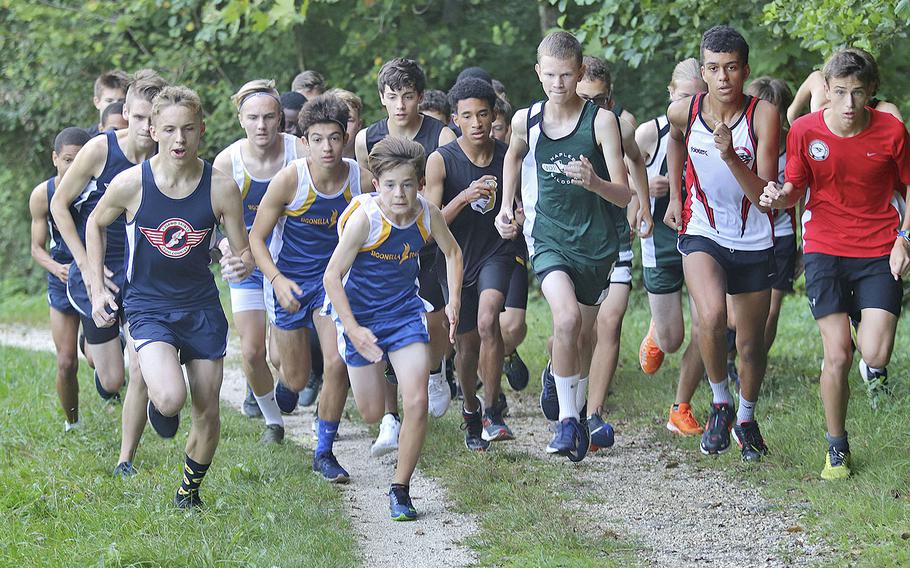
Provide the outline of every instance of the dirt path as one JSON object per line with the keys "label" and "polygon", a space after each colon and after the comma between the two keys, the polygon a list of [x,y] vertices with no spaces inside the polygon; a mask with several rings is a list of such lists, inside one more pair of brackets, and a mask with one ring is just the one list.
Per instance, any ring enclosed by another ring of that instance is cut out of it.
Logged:
{"label": "dirt path", "polygon": [[[394,466],[394,454],[376,460],[370,457],[369,448],[373,438],[365,426],[344,419],[339,429],[340,437],[335,444],[335,452],[340,462],[352,475],[351,483],[341,487],[346,508],[356,532],[363,566],[406,567],[466,566],[475,562],[475,553],[461,543],[476,530],[476,520],[470,516],[454,513],[444,491],[434,480],[416,472],[411,484],[411,493],[421,517],[417,523],[397,523],[389,520],[387,492]],[[47,330],[18,326],[0,325],[0,345],[54,352],[53,343]],[[221,396],[224,402],[239,411],[245,394],[245,383],[238,358],[239,344],[232,337]],[[294,414],[285,417],[286,434],[293,442],[311,449],[315,446],[311,431],[312,409],[299,408]]]}
{"label": "dirt path", "polygon": [[[711,468],[692,442],[692,451],[683,451],[649,431],[628,429],[618,422],[615,448],[589,456],[577,466],[565,465],[574,499],[568,507],[582,510],[590,533],[636,540],[643,548],[638,556],[643,565],[666,566],[810,566],[831,561],[830,548],[809,541],[800,521],[808,504],[799,502],[775,503],[763,497],[758,489]],[[545,457],[544,448],[551,435],[534,398],[510,396],[511,416],[507,420],[517,437],[510,447],[544,459],[562,460],[566,458]]]}

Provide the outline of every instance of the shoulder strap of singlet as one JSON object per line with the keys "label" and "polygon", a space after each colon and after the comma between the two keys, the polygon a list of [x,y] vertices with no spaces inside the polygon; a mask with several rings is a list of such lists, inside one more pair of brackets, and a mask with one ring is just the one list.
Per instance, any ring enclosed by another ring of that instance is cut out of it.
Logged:
{"label": "shoulder strap of singlet", "polygon": [[231,165],[232,169],[231,173],[232,177],[240,188],[243,196],[248,190],[248,178],[241,154],[240,147],[243,140],[237,140],[229,146],[228,150],[231,161]]}
{"label": "shoulder strap of singlet", "polygon": [[747,100],[747,104],[744,113],[744,118],[747,122],[748,130],[753,146],[757,151],[757,136],[754,127],[754,115],[760,99],[746,94]]}
{"label": "shoulder strap of singlet", "polygon": [[533,127],[541,127],[543,116],[543,101],[537,101],[531,105],[528,110],[527,127],[527,132],[528,140],[530,143],[530,133]]}
{"label": "shoulder strap of singlet", "polygon": [[48,208],[48,212],[50,212],[50,203],[52,199],[53,195],[55,191],[54,177],[52,175],[46,182],[46,192]]}
{"label": "shoulder strap of singlet", "polygon": [[298,158],[297,151],[297,146],[296,144],[297,138],[292,135],[285,133],[281,133],[284,143],[284,165],[286,166]]}
{"label": "shoulder strap of singlet", "polygon": [[422,196],[418,194],[417,197],[421,207],[421,211],[415,223],[423,238],[424,242],[428,242],[431,234],[430,211],[428,203]]}
{"label": "shoulder strap of singlet", "polygon": [[660,150],[661,144],[664,136],[668,135],[670,128],[669,121],[661,128],[659,117],[653,119],[655,130],[657,134],[655,147],[647,163],[645,164],[646,168],[653,165]]}
{"label": "shoulder strap of singlet", "polygon": [[685,135],[684,138],[687,142],[693,125],[700,111],[701,102],[706,93],[699,93],[692,97],[690,104]]}

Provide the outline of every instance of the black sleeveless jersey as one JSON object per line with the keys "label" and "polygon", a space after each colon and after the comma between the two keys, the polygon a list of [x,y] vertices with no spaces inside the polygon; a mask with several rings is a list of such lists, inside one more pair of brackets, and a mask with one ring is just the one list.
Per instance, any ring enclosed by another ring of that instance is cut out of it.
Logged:
{"label": "black sleeveless jersey", "polygon": [[[438,144],[440,133],[446,126],[441,122],[431,117],[424,115],[419,129],[413,140],[423,146],[427,157],[438,148]],[[382,119],[372,124],[367,128],[366,135],[366,147],[368,154],[375,144],[389,135],[388,123],[388,119]]]}

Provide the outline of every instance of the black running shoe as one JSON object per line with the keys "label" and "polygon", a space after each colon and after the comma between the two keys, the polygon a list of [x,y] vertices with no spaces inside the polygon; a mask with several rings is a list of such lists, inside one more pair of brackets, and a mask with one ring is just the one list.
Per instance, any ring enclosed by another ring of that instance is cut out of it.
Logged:
{"label": "black running shoe", "polygon": [[331,483],[342,484],[348,483],[350,479],[348,472],[338,463],[337,459],[331,451],[320,454],[314,454],[312,465],[312,472],[322,475],[323,479]]}
{"label": "black running shoe", "polygon": [[247,393],[242,405],[242,414],[250,418],[262,418],[262,413],[254,394],[251,388],[247,384]]}
{"label": "black running shoe", "polygon": [[275,389],[275,397],[277,405],[283,414],[291,414],[296,408],[300,394],[290,389],[279,380]]}
{"label": "black running shoe", "polygon": [[114,477],[118,477],[125,480],[129,478],[138,474],[138,470],[134,467],[132,461],[125,461],[118,464],[115,468],[113,472]]}
{"label": "black running shoe", "polygon": [[760,461],[763,456],[768,454],[768,449],[760,432],[757,422],[753,420],[734,425],[732,432],[734,438],[741,449],[742,457],[742,462],[749,462]]}
{"label": "black running shoe", "polygon": [[557,421],[559,417],[559,403],[555,381],[549,361],[541,375],[542,389],[540,396],[540,406],[545,417],[551,421]]}
{"label": "black running shoe", "polygon": [[183,493],[178,489],[174,499],[174,505],[179,508],[184,509],[202,508],[204,505],[198,493],[198,489],[191,490],[187,493]]}
{"label": "black running shoe", "polygon": [[488,441],[504,441],[514,439],[514,435],[504,421],[503,416],[503,410],[500,400],[494,406],[486,409],[483,415],[482,421],[483,427],[483,438]]}
{"label": "black running shoe", "polygon": [[119,402],[121,400],[119,392],[110,392],[105,389],[102,384],[96,369],[94,372],[94,381],[97,391],[99,395],[104,401]]}
{"label": "black running shoe", "polygon": [[285,430],[283,426],[276,424],[267,424],[259,442],[264,444],[277,443],[281,443],[285,437]]}
{"label": "black running shoe", "polygon": [[482,418],[482,408],[478,398],[478,410],[475,412],[467,412],[463,406],[462,411],[463,422],[460,428],[465,431],[465,437],[464,442],[467,449],[474,451],[486,451],[490,446],[490,442],[483,438],[484,429]]}
{"label": "black running shoe", "polygon": [[504,360],[502,369],[512,389],[520,391],[527,387],[529,380],[529,371],[516,349],[512,354],[506,356]]}
{"label": "black running shoe", "polygon": [[731,403],[715,403],[711,405],[710,413],[706,423],[700,446],[701,452],[706,455],[721,453],[729,449],[730,439],[730,430],[735,420],[735,414]]}
{"label": "black running shoe", "polygon": [[299,396],[299,406],[306,407],[310,406],[315,402],[323,382],[323,376],[311,372],[309,379],[305,387]]}
{"label": "black running shoe", "polygon": [[147,414],[148,420],[157,434],[163,438],[169,439],[174,437],[178,431],[180,422],[179,413],[171,417],[164,416],[157,410],[150,399],[147,405]]}

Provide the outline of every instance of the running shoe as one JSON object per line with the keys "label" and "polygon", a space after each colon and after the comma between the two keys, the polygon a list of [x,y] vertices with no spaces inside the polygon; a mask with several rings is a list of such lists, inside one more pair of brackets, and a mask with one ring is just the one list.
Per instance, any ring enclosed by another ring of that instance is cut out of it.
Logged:
{"label": "running shoe", "polygon": [[731,403],[713,403],[710,412],[701,440],[700,447],[702,453],[706,455],[722,453],[729,448],[730,440],[730,430],[735,420],[735,414]]}
{"label": "running shoe", "polygon": [[552,373],[551,362],[549,362],[541,374],[542,388],[540,396],[540,406],[543,413],[546,418],[551,421],[558,421],[559,413],[559,401],[554,377]]}
{"label": "running shoe", "polygon": [[408,488],[401,486],[395,486],[390,488],[389,492],[390,508],[390,516],[392,520],[399,521],[413,521],[417,519],[417,512],[413,505],[410,497]]}
{"label": "running shoe", "polygon": [[378,457],[386,454],[398,449],[398,439],[401,426],[399,421],[391,414],[385,414],[381,421],[377,438],[371,447],[371,456]]}
{"label": "running shoe", "polygon": [[171,417],[163,416],[155,407],[150,399],[147,404],[147,413],[148,421],[159,436],[166,439],[173,438],[176,434],[179,428],[180,418],[178,413]]}
{"label": "running shoe", "polygon": [[526,365],[516,350],[504,358],[502,370],[508,381],[510,386],[513,390],[520,391],[527,387],[529,380],[529,371]]}
{"label": "running shoe", "polygon": [[446,412],[451,401],[451,392],[448,384],[445,378],[444,370],[429,374],[428,389],[428,411],[431,416],[438,418],[443,416]]}
{"label": "running shoe", "polygon": [[321,474],[323,479],[331,483],[342,484],[348,483],[350,477],[348,473],[344,468],[340,466],[332,451],[319,454],[314,454],[312,465],[312,472]]}
{"label": "running shoe", "polygon": [[65,419],[64,424],[65,433],[78,429],[81,427],[81,423],[78,421],[71,423]]}
{"label": "running shoe", "polygon": [[299,393],[290,389],[279,380],[276,385],[275,390],[275,399],[279,408],[283,414],[292,414],[296,408],[299,398]]}
{"label": "running shoe", "polygon": [[482,421],[483,425],[483,431],[482,435],[483,439],[490,442],[512,440],[514,437],[510,429],[503,420],[502,406],[499,401],[493,407],[487,408],[484,412]]}
{"label": "running shoe", "polygon": [[490,442],[483,437],[484,429],[482,407],[479,399],[477,399],[478,406],[478,410],[474,412],[469,412],[462,408],[462,415],[463,421],[461,428],[465,433],[464,443],[466,448],[472,451],[486,451],[490,446]]}
{"label": "running shoe", "polygon": [[94,372],[94,381],[96,389],[100,397],[105,401],[120,402],[120,396],[119,392],[110,392],[105,389],[102,384],[99,376],[96,369]]}
{"label": "running shoe", "polygon": [[315,373],[311,372],[307,384],[303,390],[299,395],[299,406],[306,407],[311,406],[315,401],[318,395],[320,389],[323,383],[323,376]]}
{"label": "running shoe", "polygon": [[267,424],[259,441],[264,444],[281,443],[285,437],[285,430],[283,426],[278,424]]}
{"label": "running shoe", "polygon": [[735,424],[732,430],[733,437],[741,449],[742,459],[743,462],[751,462],[760,461],[762,457],[768,454],[768,449],[760,432],[758,424],[755,420]]}
{"label": "running shoe", "polygon": [[859,366],[859,372],[865,386],[870,405],[873,410],[878,410],[892,394],[891,388],[888,384],[888,377],[887,368],[884,368],[879,371],[872,371],[868,366],[863,359],[860,359]]}
{"label": "running shoe", "polygon": [[824,468],[820,475],[823,480],[835,480],[847,478],[851,475],[851,455],[848,447],[842,450],[830,445],[826,454],[825,464]]}
{"label": "running shoe", "polygon": [[565,418],[557,424],[555,433],[551,441],[546,448],[546,453],[556,454],[568,457],[572,462],[579,462],[584,458],[588,451],[590,441],[587,428],[581,425],[577,419],[573,418]]}
{"label": "running shoe", "polygon": [[134,467],[132,461],[125,461],[118,464],[115,468],[113,472],[113,476],[118,477],[125,480],[129,478],[138,474],[138,470]]}
{"label": "running shoe", "polygon": [[251,387],[247,384],[247,393],[242,405],[242,414],[250,418],[262,418],[262,413]]}
{"label": "running shoe", "polygon": [[647,334],[640,344],[639,357],[639,361],[643,372],[648,375],[653,375],[659,370],[665,358],[665,354],[659,347],[653,337],[655,324],[652,319]]}
{"label": "running shoe", "polygon": [[182,495],[179,488],[174,499],[174,505],[179,508],[184,509],[202,508],[204,506],[199,495],[198,489],[194,489]]}
{"label": "running shoe", "polygon": [[697,435],[702,433],[703,429],[694,416],[691,411],[691,407],[689,403],[679,403],[678,409],[674,409],[674,405],[670,407],[669,418],[666,427],[672,432],[685,436]]}
{"label": "running shoe", "polygon": [[613,446],[615,441],[614,429],[612,425],[604,421],[601,415],[597,414],[593,414],[587,418],[587,426],[589,434],[589,452],[593,453],[603,448],[609,448]]}

